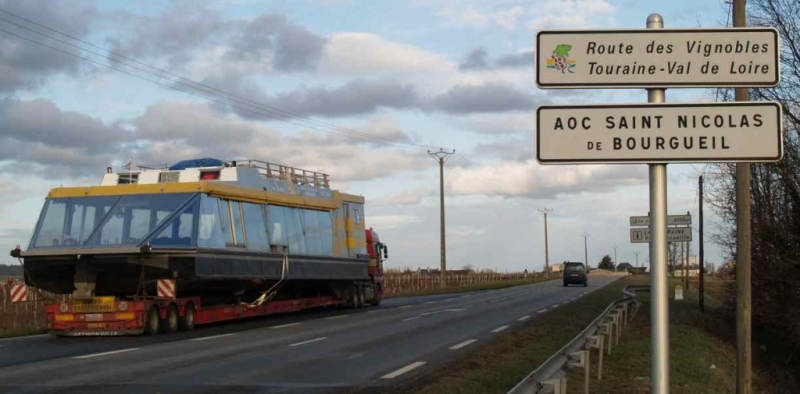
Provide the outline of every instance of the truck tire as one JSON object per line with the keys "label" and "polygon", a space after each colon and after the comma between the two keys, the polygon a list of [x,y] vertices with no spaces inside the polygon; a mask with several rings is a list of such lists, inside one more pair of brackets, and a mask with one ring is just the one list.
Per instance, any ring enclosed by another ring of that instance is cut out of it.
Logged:
{"label": "truck tire", "polygon": [[372,304],[375,306],[379,306],[381,302],[381,289],[380,285],[377,285],[374,291],[374,298]]}
{"label": "truck tire", "polygon": [[356,285],[357,292],[358,296],[358,308],[362,308],[366,306],[365,297],[365,291],[364,286],[360,285]]}
{"label": "truck tire", "polygon": [[358,308],[359,297],[358,295],[357,286],[353,285],[347,289],[347,300],[346,307],[350,309],[354,309]]}
{"label": "truck tire", "polygon": [[160,326],[160,315],[159,310],[157,306],[153,305],[148,311],[146,316],[144,331],[145,335],[155,335],[159,332]]}
{"label": "truck tire", "polygon": [[161,321],[161,328],[162,332],[167,333],[172,333],[178,331],[179,319],[178,310],[176,304],[170,304],[167,310],[167,317]]}
{"label": "truck tire", "polygon": [[194,328],[195,320],[195,311],[196,313],[195,307],[193,303],[189,302],[185,308],[184,316],[179,318],[179,329],[182,331],[189,331]]}

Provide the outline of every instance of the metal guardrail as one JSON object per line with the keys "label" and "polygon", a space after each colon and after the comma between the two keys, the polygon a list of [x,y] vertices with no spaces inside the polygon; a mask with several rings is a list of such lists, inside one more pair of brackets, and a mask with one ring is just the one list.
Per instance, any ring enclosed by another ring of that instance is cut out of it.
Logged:
{"label": "metal guardrail", "polygon": [[590,374],[590,362],[592,349],[597,349],[599,353],[597,375],[598,380],[602,380],[602,366],[604,349],[610,355],[615,342],[618,346],[621,331],[633,317],[638,310],[640,303],[637,298],[636,291],[650,291],[650,286],[629,286],[623,289],[624,297],[613,302],[591,323],[578,335],[511,389],[507,394],[534,394],[547,393],[566,394],[567,381],[566,376],[567,370],[571,368],[584,368],[584,393],[589,394]]}

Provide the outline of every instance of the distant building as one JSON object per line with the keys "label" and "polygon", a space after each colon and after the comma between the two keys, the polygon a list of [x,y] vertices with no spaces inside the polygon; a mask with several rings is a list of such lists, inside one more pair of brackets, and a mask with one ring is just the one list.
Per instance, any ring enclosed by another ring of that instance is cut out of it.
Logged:
{"label": "distant building", "polygon": [[620,272],[627,271],[633,267],[630,263],[624,262],[619,264],[616,267],[616,271]]}

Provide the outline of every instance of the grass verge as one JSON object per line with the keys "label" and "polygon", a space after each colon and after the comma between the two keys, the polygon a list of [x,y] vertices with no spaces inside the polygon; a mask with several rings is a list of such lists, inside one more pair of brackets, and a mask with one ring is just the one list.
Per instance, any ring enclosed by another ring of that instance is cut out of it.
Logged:
{"label": "grass verge", "polygon": [[0,331],[0,338],[7,338],[25,336],[35,335],[47,333],[47,329],[25,329],[23,330],[4,330]]}
{"label": "grass verge", "polygon": [[[681,283],[677,280],[670,280],[670,393],[735,393],[736,371],[736,354],[734,344],[727,338],[717,335],[721,330],[733,330],[729,322],[721,319],[713,311],[717,306],[713,297],[706,297],[706,313],[699,312],[697,285],[693,283],[688,291],[684,289],[684,301],[674,300],[674,288]],[[651,332],[650,317],[650,293],[640,293],[641,307],[634,319],[623,332],[619,345],[613,347],[612,355],[604,358],[603,381],[596,381],[596,355],[593,360],[591,393],[650,393]],[[753,391],[757,393],[796,393],[797,387],[775,386],[764,370],[754,363],[753,370],[754,374]],[[575,371],[567,375],[573,390],[582,389],[584,384],[582,371]],[[712,282],[710,286],[713,294],[718,284]]]}
{"label": "grass verge", "polygon": [[578,334],[614,300],[622,297],[622,288],[631,283],[631,278],[623,278],[574,302],[538,317],[528,324],[510,334],[501,336],[489,343],[434,371],[395,389],[396,393],[505,393],[519,381]]}
{"label": "grass verge", "polygon": [[524,285],[559,279],[562,277],[560,276],[552,276],[547,278],[535,278],[523,280],[517,280],[501,281],[469,286],[437,288],[424,289],[393,294],[384,297],[384,299],[403,297],[442,294],[461,293],[466,292],[486,290],[491,290]]}

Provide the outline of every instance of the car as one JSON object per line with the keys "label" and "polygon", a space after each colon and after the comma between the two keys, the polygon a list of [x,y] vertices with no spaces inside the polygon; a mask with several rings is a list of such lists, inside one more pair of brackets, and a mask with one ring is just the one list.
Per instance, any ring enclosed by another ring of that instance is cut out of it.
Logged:
{"label": "car", "polygon": [[581,284],[586,288],[588,284],[587,272],[584,264],[577,262],[567,262],[564,264],[563,277],[563,286],[566,287],[571,284]]}

